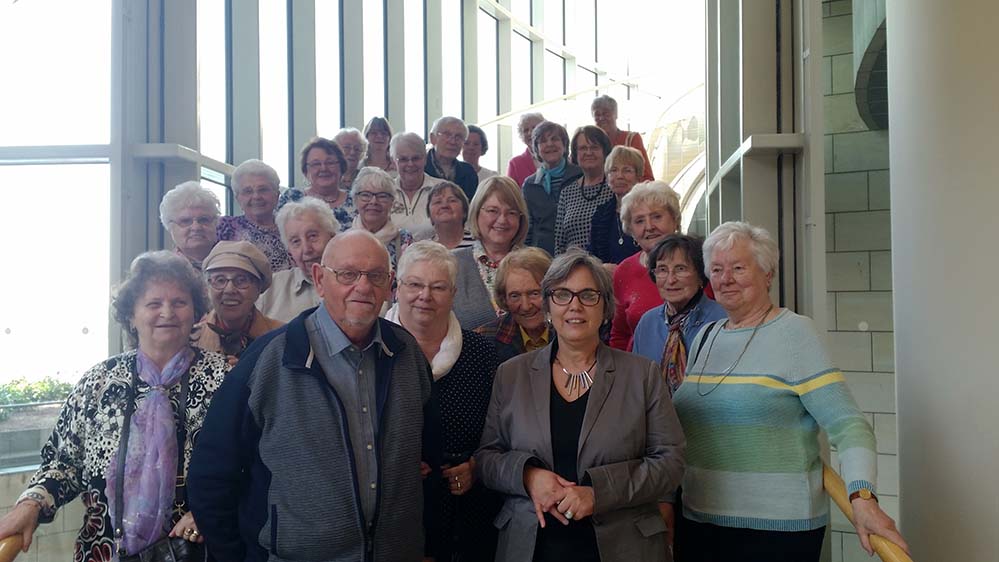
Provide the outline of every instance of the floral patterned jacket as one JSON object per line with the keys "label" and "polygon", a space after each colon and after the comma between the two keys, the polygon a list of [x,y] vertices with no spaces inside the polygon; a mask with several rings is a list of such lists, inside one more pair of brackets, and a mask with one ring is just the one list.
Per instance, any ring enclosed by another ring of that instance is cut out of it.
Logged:
{"label": "floral patterned jacket", "polygon": [[[41,451],[42,463],[19,500],[27,498],[39,501],[43,506],[39,516],[39,523],[51,523],[58,508],[80,496],[86,512],[75,544],[74,562],[109,561],[114,557],[115,547],[107,497],[105,493],[105,472],[116,457],[129,387],[136,361],[136,351],[129,351],[105,360],[87,371],[67,398],[50,438]],[[223,354],[195,349],[195,357],[189,370],[190,378],[186,417],[187,437],[184,447],[185,471],[186,475],[194,440],[203,422],[212,396],[231,367]],[[148,394],[150,387],[140,380],[136,400],[139,404]],[[170,397],[176,411],[181,386],[179,382],[170,389]],[[173,523],[177,522],[186,510],[186,504],[175,508]]]}

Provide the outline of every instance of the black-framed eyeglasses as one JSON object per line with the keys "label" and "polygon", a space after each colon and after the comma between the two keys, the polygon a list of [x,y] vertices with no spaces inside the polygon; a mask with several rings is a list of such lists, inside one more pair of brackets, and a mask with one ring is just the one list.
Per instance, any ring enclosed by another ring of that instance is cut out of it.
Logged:
{"label": "black-framed eyeglasses", "polygon": [[367,277],[368,281],[373,285],[379,287],[385,287],[388,283],[391,276],[390,273],[383,271],[365,271],[346,269],[336,270],[322,263],[322,268],[334,274],[337,282],[343,285],[355,285],[362,275]]}
{"label": "black-framed eyeglasses", "polygon": [[386,192],[379,192],[377,193],[369,191],[361,191],[356,193],[355,199],[362,203],[367,203],[376,198],[379,202],[386,203],[394,200],[395,198],[394,194]]}
{"label": "black-framed eyeglasses", "polygon": [[236,289],[245,289],[251,286],[256,278],[246,274],[239,274],[231,277],[223,274],[210,275],[207,279],[208,284],[215,290],[223,290],[230,281]]}
{"label": "black-framed eyeglasses", "polygon": [[600,303],[602,296],[600,292],[594,289],[584,289],[578,292],[573,291],[565,288],[559,288],[547,291],[547,296],[553,303],[561,306],[565,306],[570,304],[574,298],[577,298],[582,305],[590,307],[595,306]]}

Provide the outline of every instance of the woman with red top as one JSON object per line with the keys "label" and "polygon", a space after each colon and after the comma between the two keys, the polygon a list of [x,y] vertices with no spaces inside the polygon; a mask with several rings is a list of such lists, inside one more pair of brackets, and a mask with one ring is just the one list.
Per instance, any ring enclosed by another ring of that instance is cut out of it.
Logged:
{"label": "woman with red top", "polygon": [[509,161],[506,175],[513,179],[518,186],[522,186],[525,180],[536,172],[539,164],[531,150],[531,139],[534,128],[545,120],[544,115],[534,112],[521,114],[518,122],[517,129],[520,139],[526,147],[523,153],[514,157]]}
{"label": "woman with red top", "polygon": [[618,110],[617,101],[606,94],[595,98],[591,103],[591,113],[595,124],[607,134],[611,141],[612,146],[627,146],[637,149],[642,155],[645,163],[642,177],[642,181],[653,181],[652,166],[640,134],[630,131],[622,130],[617,127]]}
{"label": "woman with red top", "polygon": [[644,313],[653,308],[662,304],[663,300],[656,286],[648,275],[647,256],[657,243],[670,234],[679,232],[681,217],[678,194],[665,182],[656,181],[639,183],[621,200],[621,221],[623,229],[632,236],[640,248],[640,252],[622,261],[615,270],[613,276],[613,287],[617,301],[610,334],[610,347],[632,351],[634,331]]}

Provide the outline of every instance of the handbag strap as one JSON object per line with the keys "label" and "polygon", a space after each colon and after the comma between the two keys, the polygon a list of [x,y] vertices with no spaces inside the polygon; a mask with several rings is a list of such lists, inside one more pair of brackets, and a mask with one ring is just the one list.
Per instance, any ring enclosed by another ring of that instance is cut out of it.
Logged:
{"label": "handbag strap", "polygon": [[[136,366],[133,365],[131,383],[126,393],[127,397],[117,456],[117,479],[115,485],[115,508],[114,537],[119,557],[125,555],[123,544],[123,504],[125,460],[130,431],[130,422],[136,407],[137,390],[139,379]],[[176,481],[175,505],[183,505],[186,501],[186,484],[184,476],[184,453],[187,433],[186,422],[186,404],[189,391],[189,376],[190,368],[181,377],[181,391],[178,404],[177,445],[178,453]]]}
{"label": "handbag strap", "polygon": [[703,348],[709,336],[715,327],[718,323],[718,319],[708,324],[704,332],[704,336],[700,340],[692,360],[689,361],[689,365],[692,366],[695,364],[699,356],[699,354]]}

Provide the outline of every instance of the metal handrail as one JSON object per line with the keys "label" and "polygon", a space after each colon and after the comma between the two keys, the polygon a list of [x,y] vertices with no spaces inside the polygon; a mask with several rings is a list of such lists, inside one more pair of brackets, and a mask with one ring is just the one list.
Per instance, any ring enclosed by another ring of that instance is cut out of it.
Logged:
{"label": "metal handrail", "polygon": [[[827,465],[823,465],[823,482],[824,488],[852,524],[853,520],[852,507],[848,497],[846,487],[842,479],[837,472]],[[896,544],[885,538],[871,533],[869,537],[871,545],[883,562],[913,562],[911,558]]]}
{"label": "metal handrail", "polygon": [[21,551],[23,543],[21,535],[13,535],[0,541],[0,562],[12,562]]}

